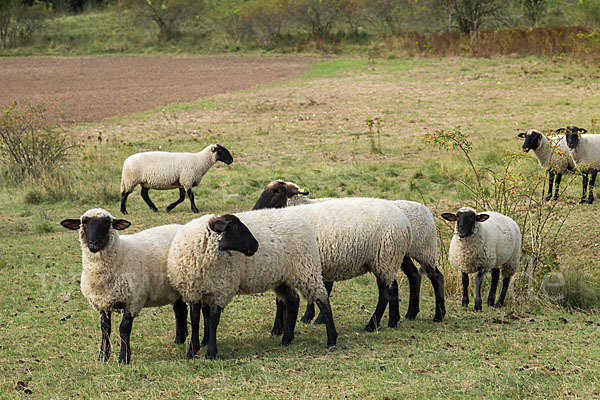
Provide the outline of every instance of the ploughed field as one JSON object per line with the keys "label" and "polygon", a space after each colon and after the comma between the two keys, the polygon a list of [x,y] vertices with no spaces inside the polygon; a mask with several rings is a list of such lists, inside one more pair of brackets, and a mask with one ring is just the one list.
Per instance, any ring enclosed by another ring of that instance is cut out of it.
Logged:
{"label": "ploughed field", "polygon": [[257,86],[278,82],[290,76],[307,70],[312,60],[308,58],[280,57],[126,57],[84,57],[62,58],[53,57],[7,58],[0,59],[0,104],[7,104],[12,101],[31,105],[57,103],[67,119],[76,122],[91,122],[114,116],[120,116],[174,104],[196,101],[204,97],[246,89]]}

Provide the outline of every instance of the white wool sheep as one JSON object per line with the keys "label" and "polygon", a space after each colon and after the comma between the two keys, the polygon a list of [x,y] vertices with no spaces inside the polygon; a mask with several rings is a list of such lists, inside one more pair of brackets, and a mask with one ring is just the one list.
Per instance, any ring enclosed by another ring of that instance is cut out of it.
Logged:
{"label": "white wool sheep", "polygon": [[[405,214],[411,225],[411,234],[412,240],[402,264],[402,269],[408,277],[410,289],[409,309],[406,315],[406,319],[414,319],[419,311],[419,303],[421,276],[411,259],[418,261],[421,266],[421,271],[426,273],[432,284],[436,298],[436,308],[434,321],[441,321],[445,315],[444,282],[443,274],[436,268],[437,254],[437,233],[433,214],[426,206],[418,202],[402,200],[393,201]],[[294,183],[281,180],[274,180],[267,185],[262,195],[269,204],[260,201],[256,202],[271,207],[291,206],[303,204],[312,204],[329,200],[333,198],[307,198],[308,191],[301,189]],[[390,301],[390,320],[387,326],[396,327],[399,319],[398,303],[397,282],[394,282],[392,297]],[[305,313],[301,320],[308,323],[314,316],[314,306],[309,304]],[[325,281],[326,287],[330,293],[334,282]],[[320,323],[320,317],[314,323]],[[282,198],[287,197],[287,204]]]}
{"label": "white wool sheep", "polygon": [[111,312],[116,309],[123,309],[123,319],[120,326],[121,346],[119,362],[129,363],[131,356],[129,340],[133,320],[143,308],[173,304],[176,321],[176,336],[175,343],[183,343],[187,334],[186,319],[187,312],[185,303],[181,301],[180,296],[169,284],[166,270],[168,253],[171,242],[181,225],[172,224],[148,229],[132,235],[120,235],[117,231],[131,226],[128,221],[114,218],[107,210],[97,208],[88,210],[78,219],[65,219],[60,224],[71,230],[78,230],[82,251],[81,291],[90,304],[101,316],[102,341],[99,358],[107,362],[110,355]]}
{"label": "white wool sheep", "polygon": [[195,204],[192,188],[198,186],[206,172],[218,161],[223,162],[228,165],[232,163],[233,159],[230,153],[224,146],[217,144],[211,144],[198,153],[175,153],[154,151],[134,154],[130,156],[124,161],[123,165],[120,189],[121,189],[121,212],[126,215],[126,201],[128,196],[138,184],[142,187],[141,196],[152,211],[159,211],[148,196],[149,189],[165,190],[178,188],[180,196],[178,200],[167,206],[166,211],[170,211],[184,200],[186,192],[191,204],[191,208],[194,213],[199,212]]}
{"label": "white wool sheep", "polygon": [[[306,217],[314,229],[319,247],[323,269],[323,280],[329,282],[347,280],[371,271],[377,277],[379,296],[375,311],[365,329],[370,332],[377,328],[393,291],[393,284],[411,241],[411,226],[406,216],[396,205],[389,201],[369,198],[342,198],[293,207],[289,209]],[[281,195],[265,190],[253,208],[281,208],[286,202],[286,194]],[[279,334],[281,330],[281,304],[278,304],[278,310],[272,334]]]}
{"label": "white wool sheep", "polygon": [[[600,135],[584,134],[587,130],[573,126],[566,127],[566,140],[571,157],[572,157],[576,167],[583,175],[582,186],[582,195],[580,203],[586,202],[591,205],[594,199],[593,192],[598,171],[600,168]],[[592,173],[589,182],[589,194],[586,201],[586,195],[588,183],[588,174]]]}
{"label": "white wool sheep", "polygon": [[495,296],[500,272],[502,272],[503,280],[502,290],[495,307],[501,307],[504,303],[507,290],[512,276],[518,269],[520,260],[522,237],[519,227],[514,220],[497,212],[487,211],[479,214],[471,207],[461,207],[456,214],[446,212],[441,216],[448,221],[455,222],[454,234],[449,247],[449,263],[462,272],[463,292],[462,306],[467,306],[469,301],[468,295],[469,273],[477,272],[476,281],[475,311],[482,311],[482,303],[480,289],[482,280],[485,274],[491,270],[492,274],[492,280],[487,302],[488,306],[494,306]]}
{"label": "white wool sheep", "polygon": [[[546,136],[536,129],[531,129],[526,132],[519,133],[517,136],[525,139],[522,147],[524,152],[533,151],[541,167],[548,172],[548,193],[545,199],[549,200],[552,198],[557,201],[559,194],[559,187],[563,174],[573,170],[575,166],[574,161],[568,150],[565,135],[558,135]],[[555,192],[554,197],[552,197],[553,183],[555,186]]]}
{"label": "white wool sheep", "polygon": [[296,289],[310,302],[316,301],[326,316],[328,347],[335,346],[337,337],[327,295],[322,279],[319,250],[312,228],[305,218],[285,210],[262,210],[218,217],[206,215],[184,225],[173,241],[169,254],[168,269],[169,280],[185,301],[192,303],[192,341],[186,357],[192,358],[199,348],[198,334],[199,304],[202,304],[205,317],[205,337],[203,342],[208,342],[206,357],[210,359],[216,357],[216,329],[221,311],[236,295],[257,293],[272,290],[286,302],[287,316],[282,345],[289,345],[292,340],[299,302]]}

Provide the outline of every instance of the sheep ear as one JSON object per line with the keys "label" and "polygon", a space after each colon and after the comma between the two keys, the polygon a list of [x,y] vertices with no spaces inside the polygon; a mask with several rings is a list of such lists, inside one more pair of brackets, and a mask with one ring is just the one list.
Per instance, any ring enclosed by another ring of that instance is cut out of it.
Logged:
{"label": "sheep ear", "polygon": [[211,149],[212,152],[215,152],[216,150],[216,146],[212,146]]}
{"label": "sheep ear", "polygon": [[79,219],[66,219],[60,222],[60,224],[64,227],[71,230],[78,230],[80,226],[81,223]]}
{"label": "sheep ear", "polygon": [[217,219],[212,221],[209,223],[209,228],[215,232],[217,233],[221,233],[225,231],[230,221],[225,220],[221,219]]}
{"label": "sheep ear", "polygon": [[566,131],[566,129],[564,128],[559,128],[555,130],[555,133],[565,133]]}
{"label": "sheep ear", "polygon": [[521,138],[525,138],[526,137],[526,133],[524,132],[522,132],[518,134],[517,137]]}
{"label": "sheep ear", "polygon": [[113,228],[117,230],[123,230],[129,227],[132,224],[128,221],[123,219],[117,219],[112,222],[112,224]]}
{"label": "sheep ear", "polygon": [[445,213],[441,214],[441,217],[446,220],[449,221],[453,222],[457,221],[457,217],[455,214],[451,213]]}
{"label": "sheep ear", "polygon": [[587,132],[587,130],[583,128],[578,128],[578,131],[576,131],[580,134],[583,134]]}
{"label": "sheep ear", "polygon": [[478,214],[476,217],[476,221],[479,222],[483,222],[489,219],[490,216],[487,214]]}

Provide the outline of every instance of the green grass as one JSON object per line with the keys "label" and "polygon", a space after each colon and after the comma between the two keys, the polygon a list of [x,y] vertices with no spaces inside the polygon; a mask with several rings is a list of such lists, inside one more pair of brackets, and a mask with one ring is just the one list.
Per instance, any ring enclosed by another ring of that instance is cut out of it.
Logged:
{"label": "green grass", "polygon": [[[69,131],[82,141],[61,184],[13,186],[2,176],[0,196],[0,322],[0,398],[60,398],[388,398],[594,398],[600,396],[600,368],[597,247],[600,240],[596,206],[576,207],[580,179],[564,177],[562,201],[574,208],[561,235],[553,267],[565,273],[569,308],[561,308],[514,286],[506,308],[477,314],[460,306],[459,276],[442,257],[440,265],[446,277],[447,317],[443,323],[433,324],[433,297],[427,278],[423,280],[421,311],[416,321],[402,321],[397,329],[383,328],[369,335],[362,330],[376,303],[376,285],[371,275],[336,284],[331,302],[339,335],[337,348],[327,352],[325,328],[298,323],[295,342],[285,349],[269,334],[275,307],[272,293],[237,298],[225,309],[219,329],[219,360],[184,360],[185,347],[173,345],[174,323],[171,308],[145,309],[135,321],[132,333],[132,365],[118,366],[115,352],[109,363],[95,362],[100,340],[99,318],[79,292],[80,248],[76,235],[57,225],[63,218],[76,218],[89,208],[104,207],[118,217],[120,168],[126,156],[144,150],[195,151],[214,141],[228,146],[236,161],[229,166],[219,164],[208,172],[195,192],[200,211],[219,213],[250,209],[267,182],[278,177],[298,182],[316,197],[353,195],[425,201],[437,215],[471,201],[456,181],[468,176],[468,169],[457,153],[441,151],[422,142],[424,132],[461,126],[472,135],[474,161],[491,168],[498,168],[505,149],[520,150],[516,132],[532,127],[553,128],[572,123],[588,127],[600,106],[595,70],[532,59],[457,59],[368,61],[339,59],[317,64],[313,72],[282,84],[206,99],[200,102],[168,108],[177,115],[178,129],[161,110],[74,127]],[[192,218],[187,200],[167,215],[163,208],[177,197],[176,191],[150,191],[151,197],[161,212],[154,214],[145,206],[137,188],[127,201],[132,232],[166,223],[184,223]],[[382,117],[382,154],[371,154],[365,118]],[[542,174],[532,155],[526,155],[513,169],[537,176]],[[408,289],[405,279],[400,280],[401,311],[407,309]],[[447,246],[451,231],[440,222],[441,244]],[[118,347],[118,314],[113,321],[113,350]],[[31,395],[16,390],[18,380],[26,382]],[[103,142],[97,142],[97,131],[103,131]]]}

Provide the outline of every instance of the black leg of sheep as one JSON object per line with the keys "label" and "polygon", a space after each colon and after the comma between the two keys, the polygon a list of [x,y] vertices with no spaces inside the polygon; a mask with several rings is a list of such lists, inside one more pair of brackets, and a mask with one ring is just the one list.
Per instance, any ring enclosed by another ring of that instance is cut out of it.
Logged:
{"label": "black leg of sheep", "polygon": [[122,214],[126,215],[127,213],[126,207],[126,203],[128,196],[131,192],[122,192],[121,195],[121,201],[120,210]]}
{"label": "black leg of sheep", "polygon": [[199,211],[196,206],[195,203],[194,199],[194,195],[191,188],[187,190],[187,194],[189,198],[191,205],[191,209],[193,213],[199,213]]}
{"label": "black leg of sheep", "polygon": [[185,200],[185,191],[183,188],[179,188],[179,199],[172,203],[166,207],[166,211],[169,212],[179,204]]}
{"label": "black leg of sheep", "polygon": [[495,305],[496,308],[499,308],[503,306],[507,292],[510,282],[511,277],[510,276],[506,277],[503,276],[503,283],[500,295],[496,304]]}
{"label": "black leg of sheep", "polygon": [[392,328],[396,328],[398,323],[400,320],[399,304],[399,300],[398,285],[397,280],[394,280],[390,288],[391,292],[389,302],[389,316],[388,327]]}
{"label": "black leg of sheep", "polygon": [[284,346],[289,346],[294,338],[294,331],[299,308],[300,299],[298,293],[290,287],[286,285],[281,285],[275,290],[278,295],[284,298],[285,308],[284,306],[283,325],[283,335],[281,343]]}
{"label": "black leg of sheep", "polygon": [[488,296],[487,303],[488,306],[493,307],[495,303],[496,292],[499,279],[500,271],[498,268],[493,268],[491,273],[492,279]]}
{"label": "black leg of sheep", "polygon": [[444,277],[437,267],[427,269],[427,274],[430,281],[433,287],[435,297],[436,305],[435,313],[433,321],[436,322],[441,322],[445,316],[446,312],[445,306],[444,289]]}
{"label": "black leg of sheep", "polygon": [[[271,336],[277,336],[282,335],[283,331],[284,320],[285,306],[284,302],[278,298],[276,298],[276,314],[272,330],[271,332]],[[314,314],[314,304],[313,306],[313,316]]]}
{"label": "black leg of sheep", "polygon": [[589,195],[587,200],[587,204],[592,204],[594,199],[593,190],[594,190],[595,182],[597,174],[598,171],[594,170],[591,173],[591,178],[589,182]]}
{"label": "black leg of sheep", "polygon": [[475,280],[476,287],[475,296],[474,311],[477,312],[481,312],[482,310],[481,286],[481,284],[485,275],[485,270],[480,270],[477,274]]}
{"label": "black leg of sheep", "polygon": [[468,274],[463,272],[462,275],[462,282],[463,290],[462,305],[463,307],[467,307],[469,303],[468,287],[469,285],[469,278]]}
{"label": "black leg of sheep", "polygon": [[555,182],[555,193],[553,199],[554,200],[556,201],[558,199],[559,195],[559,188],[562,177],[562,175],[561,173],[557,173],[556,175]]}
{"label": "black leg of sheep", "polygon": [[327,334],[327,347],[330,348],[336,346],[338,335],[334,323],[331,308],[328,300],[325,302],[318,300],[316,302],[325,321],[326,328]]}
{"label": "black leg of sheep", "polygon": [[[324,282],[324,285],[327,291],[328,297],[330,297],[332,290],[334,282]],[[323,316],[321,312],[320,312],[316,319],[314,323],[316,325],[320,325],[325,323],[324,317]],[[315,313],[314,310],[314,304],[311,303],[312,309],[312,315],[313,317]],[[305,314],[309,311],[308,309],[309,305],[307,305],[306,313]]]}
{"label": "black leg of sheep", "polygon": [[111,334],[111,312],[100,311],[100,317],[101,323],[100,323],[102,335],[100,350],[98,357],[98,361],[108,361],[110,356],[111,350],[110,336]]}
{"label": "black leg of sheep", "polygon": [[401,268],[406,275],[408,279],[409,285],[409,304],[405,319],[410,320],[414,320],[419,312],[420,311],[419,306],[421,282],[421,276],[418,270],[412,261],[409,257],[404,257]]}
{"label": "black leg of sheep", "polygon": [[173,309],[175,317],[176,327],[176,334],[174,342],[176,344],[181,344],[185,343],[185,340],[188,333],[187,326],[187,305],[182,299],[178,299],[173,305]]}
{"label": "black leg of sheep", "polygon": [[133,322],[134,318],[132,314],[128,311],[124,310],[123,314],[123,318],[120,325],[120,334],[121,344],[119,358],[119,363],[129,364],[131,359],[130,336]]}
{"label": "black leg of sheep", "polygon": [[188,359],[193,359],[201,347],[199,339],[199,325],[200,319],[201,307],[200,303],[191,303],[189,309],[190,309],[191,331],[191,338],[189,347],[185,357]]}
{"label": "black leg of sheep", "polygon": [[206,355],[205,353],[205,358],[209,360],[216,359],[217,353],[217,341],[216,337],[218,325],[220,321],[220,317],[222,310],[222,308],[218,306],[214,305],[210,307],[209,324],[209,334]]}
{"label": "black leg of sheep", "polygon": [[582,195],[581,199],[579,203],[582,204],[586,202],[587,194],[588,179],[588,175],[587,173],[583,173],[582,182]]}
{"label": "black leg of sheep", "polygon": [[547,201],[551,200],[552,196],[553,182],[554,182],[555,174],[551,171],[552,170],[548,171],[548,190],[547,194],[544,199],[546,201]]}
{"label": "black leg of sheep", "polygon": [[373,332],[379,327],[381,319],[390,299],[392,295],[391,285],[387,285],[384,281],[378,278],[377,280],[378,290],[378,301],[374,312],[368,323],[365,327],[365,331],[369,332]]}
{"label": "black leg of sheep", "polygon": [[209,325],[210,307],[208,306],[204,306],[203,308],[202,306],[203,324],[203,337],[201,343],[200,341],[200,346],[204,347],[208,344],[209,332]]}
{"label": "black leg of sheep", "polygon": [[152,211],[157,212],[158,212],[158,209],[157,208],[151,200],[149,196],[149,189],[144,187],[142,187],[141,190],[141,196]]}

